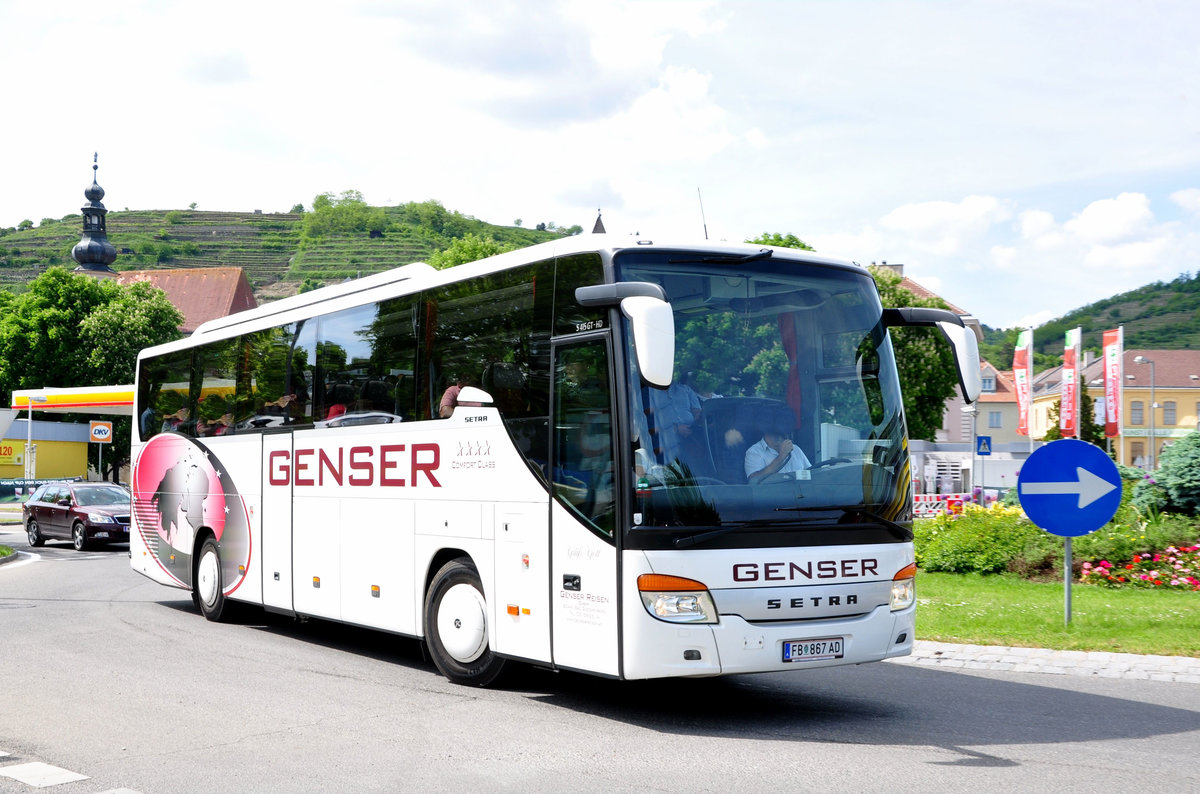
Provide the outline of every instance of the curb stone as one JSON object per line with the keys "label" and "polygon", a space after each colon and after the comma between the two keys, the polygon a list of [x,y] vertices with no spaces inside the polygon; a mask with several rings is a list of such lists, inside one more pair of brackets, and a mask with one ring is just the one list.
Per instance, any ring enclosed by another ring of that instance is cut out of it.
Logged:
{"label": "curb stone", "polygon": [[1165,681],[1200,684],[1200,658],[1088,651],[1073,651],[1012,647],[957,644],[916,640],[914,644],[912,655],[886,660],[896,664],[953,669],[971,669],[1081,676]]}

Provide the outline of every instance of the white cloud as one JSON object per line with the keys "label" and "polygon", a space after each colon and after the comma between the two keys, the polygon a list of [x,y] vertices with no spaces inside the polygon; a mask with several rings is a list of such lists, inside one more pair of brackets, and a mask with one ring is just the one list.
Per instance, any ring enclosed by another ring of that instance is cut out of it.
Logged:
{"label": "white cloud", "polygon": [[1154,217],[1150,209],[1148,197],[1141,193],[1122,193],[1114,199],[1102,199],[1089,204],[1084,210],[1064,224],[1064,228],[1085,243],[1100,243],[1113,242],[1141,233],[1153,223]]}
{"label": "white cloud", "polygon": [[1014,323],[1000,327],[1009,328],[1026,328],[1039,326],[1054,319],[1060,315],[1048,310],[1043,310],[1019,317]]}
{"label": "white cloud", "polygon": [[1018,215],[1018,226],[1022,237],[1026,239],[1033,239],[1044,235],[1057,228],[1052,213],[1042,210],[1027,210]]}
{"label": "white cloud", "polygon": [[1084,257],[1083,262],[1093,273],[1113,270],[1146,273],[1154,272],[1161,264],[1166,256],[1171,242],[1167,236],[1151,239],[1139,240],[1118,245],[1104,246],[1093,246]]}
{"label": "white cloud", "polygon": [[1200,214],[1200,188],[1189,188],[1175,192],[1170,195],[1171,200],[1188,212],[1194,214]]}
{"label": "white cloud", "polygon": [[993,246],[990,250],[990,254],[991,262],[996,269],[1005,271],[1013,269],[1018,260],[1018,249],[1013,246]]}
{"label": "white cloud", "polygon": [[1011,211],[1005,203],[991,196],[969,196],[958,202],[936,201],[904,205],[885,215],[879,222],[885,229],[910,236],[916,245],[927,252],[943,256],[959,253],[969,241],[984,235],[994,224],[1010,219]]}

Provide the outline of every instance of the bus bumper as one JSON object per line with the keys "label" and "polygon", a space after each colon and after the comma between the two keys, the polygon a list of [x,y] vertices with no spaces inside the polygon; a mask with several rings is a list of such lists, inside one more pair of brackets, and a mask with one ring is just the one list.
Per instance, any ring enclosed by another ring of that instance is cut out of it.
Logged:
{"label": "bus bumper", "polygon": [[[624,677],[630,679],[676,676],[706,676],[783,671],[871,662],[911,654],[913,644],[915,608],[911,607],[893,613],[886,604],[858,617],[821,620],[751,623],[738,616],[722,615],[716,625],[680,625],[665,623],[646,614],[640,619],[627,624],[631,636],[626,635]],[[840,655],[792,661],[784,661],[785,643],[841,639]]]}

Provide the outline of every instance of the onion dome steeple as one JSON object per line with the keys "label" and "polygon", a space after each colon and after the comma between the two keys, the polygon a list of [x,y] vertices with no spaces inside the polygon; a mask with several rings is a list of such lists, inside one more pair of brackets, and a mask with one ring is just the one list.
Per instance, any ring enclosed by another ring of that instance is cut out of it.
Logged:
{"label": "onion dome steeple", "polygon": [[104,190],[97,183],[95,173],[98,169],[98,154],[95,154],[93,168],[94,174],[93,183],[85,191],[85,197],[89,202],[81,208],[83,223],[83,236],[72,250],[72,257],[78,264],[75,272],[86,272],[96,274],[110,274],[115,273],[110,266],[115,260],[117,255],[116,249],[108,240],[106,234],[106,217],[107,211],[101,201],[105,194]]}

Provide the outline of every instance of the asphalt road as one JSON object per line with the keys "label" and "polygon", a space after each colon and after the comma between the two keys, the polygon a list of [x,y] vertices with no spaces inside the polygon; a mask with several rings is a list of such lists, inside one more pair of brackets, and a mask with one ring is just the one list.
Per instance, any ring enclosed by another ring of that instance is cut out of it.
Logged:
{"label": "asphalt road", "polygon": [[[210,624],[194,612],[188,594],[154,584],[129,570],[126,549],[80,553],[53,542],[30,557],[0,567],[0,754],[0,792],[205,791],[398,791],[435,789],[706,792],[753,791],[881,791],[1003,789],[1025,791],[1200,790],[1200,684],[891,664],[690,681],[620,682],[521,667],[500,689],[468,690],[442,680],[413,640],[315,621],[302,623],[250,610],[228,624]],[[5,774],[40,763],[87,778],[38,790]],[[0,526],[0,543],[29,552],[18,526]]]}

